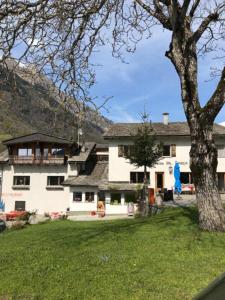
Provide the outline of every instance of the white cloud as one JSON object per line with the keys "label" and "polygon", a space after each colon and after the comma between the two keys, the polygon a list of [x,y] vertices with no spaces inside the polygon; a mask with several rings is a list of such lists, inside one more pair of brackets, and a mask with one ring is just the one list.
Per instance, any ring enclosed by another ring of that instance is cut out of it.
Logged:
{"label": "white cloud", "polygon": [[221,123],[218,124],[224,126],[225,126],[225,122],[221,122]]}

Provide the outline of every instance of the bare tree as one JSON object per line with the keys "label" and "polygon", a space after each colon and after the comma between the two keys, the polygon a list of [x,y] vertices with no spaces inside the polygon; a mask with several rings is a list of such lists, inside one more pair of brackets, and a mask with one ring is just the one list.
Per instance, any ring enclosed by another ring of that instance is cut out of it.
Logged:
{"label": "bare tree", "polygon": [[[83,98],[85,101],[89,101],[88,90],[95,81],[94,66],[91,59],[91,54],[106,43],[111,43],[113,55],[122,59],[125,51],[132,52],[136,50],[137,43],[142,39],[151,36],[152,27],[156,25],[162,26],[164,30],[171,32],[171,40],[169,48],[166,54],[174,66],[179,77],[181,86],[181,96],[185,114],[190,128],[191,140],[190,165],[194,180],[199,212],[200,227],[205,230],[225,231],[225,215],[217,185],[216,175],[217,163],[217,151],[213,137],[213,123],[225,100],[225,69],[221,70],[218,86],[206,104],[201,107],[198,91],[198,58],[200,54],[206,54],[212,51],[219,51],[221,41],[225,39],[225,3],[221,0],[133,0],[80,0],[75,1],[65,0],[37,0],[32,1],[24,0],[18,1],[2,0],[0,6],[0,49],[2,56],[2,61],[11,56],[18,46],[21,53],[19,61],[35,65],[37,71],[48,75],[60,89],[77,99]],[[107,31],[111,33],[110,37]]]}

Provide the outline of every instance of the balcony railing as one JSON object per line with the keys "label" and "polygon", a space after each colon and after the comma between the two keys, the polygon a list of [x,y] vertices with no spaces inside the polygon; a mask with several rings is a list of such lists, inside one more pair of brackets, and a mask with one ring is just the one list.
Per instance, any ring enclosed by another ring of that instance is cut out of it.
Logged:
{"label": "balcony railing", "polygon": [[41,156],[21,156],[11,155],[9,158],[9,160],[10,164],[14,164],[29,165],[61,165],[65,163],[65,157],[63,156]]}

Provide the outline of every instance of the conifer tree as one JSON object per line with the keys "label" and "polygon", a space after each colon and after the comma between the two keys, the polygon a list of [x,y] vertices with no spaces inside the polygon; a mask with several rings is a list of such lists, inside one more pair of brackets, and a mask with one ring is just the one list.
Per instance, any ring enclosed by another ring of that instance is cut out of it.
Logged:
{"label": "conifer tree", "polygon": [[151,122],[149,119],[149,115],[144,111],[141,116],[142,122],[133,135],[132,133],[133,140],[133,144],[130,148],[126,155],[126,158],[129,159],[130,163],[137,167],[144,167],[143,191],[140,203],[140,211],[142,216],[147,215],[149,210],[148,199],[148,186],[149,182],[148,177],[147,168],[152,168],[159,160],[162,156],[162,148],[161,144],[157,143],[155,134],[154,133]]}

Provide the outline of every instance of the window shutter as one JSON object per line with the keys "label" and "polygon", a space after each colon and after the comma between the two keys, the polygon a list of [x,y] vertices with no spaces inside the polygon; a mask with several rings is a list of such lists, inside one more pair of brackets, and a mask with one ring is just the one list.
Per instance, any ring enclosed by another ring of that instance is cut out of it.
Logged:
{"label": "window shutter", "polygon": [[123,149],[123,145],[118,145],[118,155],[119,157],[123,157],[123,151],[124,153]]}
{"label": "window shutter", "polygon": [[171,155],[172,157],[176,157],[176,145],[174,144],[172,145],[171,146]]}

